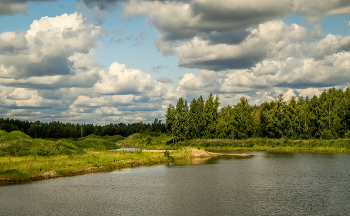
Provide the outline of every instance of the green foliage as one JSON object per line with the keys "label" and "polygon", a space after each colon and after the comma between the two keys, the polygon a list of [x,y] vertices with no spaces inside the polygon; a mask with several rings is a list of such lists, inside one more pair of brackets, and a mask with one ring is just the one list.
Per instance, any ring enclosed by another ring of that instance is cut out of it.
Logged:
{"label": "green foliage", "polygon": [[327,140],[335,139],[334,138],[332,131],[328,130],[324,130],[321,134],[321,138]]}
{"label": "green foliage", "polygon": [[346,138],[350,139],[350,131],[347,131],[346,135],[345,133],[345,138]]}
{"label": "green foliage", "polygon": [[82,138],[79,139],[76,143],[77,146],[84,149],[106,150],[110,150],[119,148],[120,147],[116,145],[116,142],[118,142],[124,139],[121,135],[109,136],[108,135],[101,137],[102,136],[93,135],[89,135],[89,136]]}
{"label": "green foliage", "polygon": [[90,124],[80,124],[64,123],[57,121],[53,121],[48,123],[40,122],[41,121],[30,122],[16,119],[16,120],[7,118],[7,119],[0,118],[0,129],[9,132],[16,131],[20,131],[28,135],[33,138],[52,139],[58,139],[67,138],[76,139],[87,136],[93,134],[101,136],[111,136],[118,135],[126,137],[135,133],[143,132],[148,132],[152,136],[158,136],[162,133],[166,132],[165,124],[162,123],[161,120],[155,119],[154,123],[150,124],[141,122],[139,123],[126,124],[122,123],[115,124],[111,123],[103,126]]}
{"label": "green foliage", "polygon": [[310,99],[307,97],[293,97],[288,101],[281,94],[274,100],[270,102],[265,102],[258,106],[250,106],[246,98],[242,97],[238,103],[232,107],[230,105],[221,108],[218,113],[219,99],[217,95],[215,99],[211,93],[205,102],[201,95],[197,100],[193,99],[188,110],[186,102],[181,97],[175,107],[169,105],[166,116],[167,125],[167,129],[172,132],[176,139],[181,140],[180,138],[191,139],[203,138],[248,139],[253,137],[286,138],[294,140],[319,138],[334,139],[348,137],[347,132],[350,128],[350,89],[348,88],[344,91],[340,89],[330,88],[322,93],[319,97],[315,96]]}
{"label": "green foliage", "polygon": [[226,107],[224,107],[222,108],[220,113],[219,114],[219,119],[217,124],[216,133],[216,137],[222,139],[226,139],[228,138],[233,139],[234,137],[235,128],[234,127],[232,115],[233,115],[233,110],[231,106],[229,105]]}
{"label": "green foliage", "polygon": [[174,161],[174,157],[170,156],[170,153],[167,149],[164,153],[164,156],[170,160],[170,161]]}
{"label": "green foliage", "polygon": [[232,111],[231,118],[232,123],[234,128],[234,137],[238,139],[246,139],[253,136],[254,134],[254,123],[252,109],[250,105],[249,106],[248,101],[245,97],[241,97],[240,102],[236,105],[234,107]]}
{"label": "green foliage", "polygon": [[84,149],[101,150],[107,150],[119,148],[115,143],[124,139],[121,135],[99,137],[101,136],[92,135],[76,140],[68,139],[56,140],[34,139],[23,133],[19,131],[14,131],[10,133],[0,130],[0,156],[27,156],[31,155],[44,156],[67,155],[78,154],[85,154]]}

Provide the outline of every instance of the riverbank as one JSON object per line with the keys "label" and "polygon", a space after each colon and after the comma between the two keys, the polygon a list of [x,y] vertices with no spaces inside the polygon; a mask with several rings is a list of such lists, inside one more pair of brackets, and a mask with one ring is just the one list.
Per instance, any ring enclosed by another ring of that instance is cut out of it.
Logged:
{"label": "riverbank", "polygon": [[[97,152],[88,152],[82,155],[75,155],[46,156],[9,157],[0,157],[0,184],[2,185],[34,181],[51,178],[79,175],[94,172],[100,172],[132,167],[156,164],[171,162],[168,158],[164,156],[164,153],[150,153],[146,152],[141,154],[132,152],[122,152],[116,151],[112,152],[108,151],[101,151]],[[187,157],[189,153],[179,150],[181,151],[172,152],[171,156],[176,159]]]}
{"label": "riverbank", "polygon": [[[146,150],[141,153],[133,152],[112,151],[89,152],[85,155],[80,155],[40,157],[4,157],[0,158],[0,185],[5,185],[22,183],[59,177],[63,177],[79,175],[96,172],[101,172],[133,167],[157,164],[166,163],[172,160],[164,156],[164,150]],[[204,159],[227,154],[208,152],[203,150],[187,148],[182,148],[184,149],[171,151],[171,156],[175,160],[187,158],[200,158]],[[248,154],[230,154],[228,155],[243,156],[251,156]]]}
{"label": "riverbank", "polygon": [[326,153],[350,153],[350,139],[323,140],[321,139],[299,140],[277,139],[265,139],[260,138],[256,139],[237,140],[227,139],[202,139],[186,140],[178,144],[180,146],[186,146],[194,148],[198,148],[203,149],[207,151],[219,151],[223,150],[238,151],[261,151],[284,152],[303,152]]}
{"label": "riverbank", "polygon": [[[303,152],[328,153],[350,153],[350,139],[324,140],[319,139],[313,140],[264,139],[251,139],[243,140],[221,139],[201,139],[187,140],[173,144],[172,138],[163,134],[158,137],[152,137],[137,133],[125,138],[120,136],[107,136],[103,137],[92,135],[74,140],[70,139],[54,140],[33,139],[18,131],[8,133],[0,130],[0,185],[26,182],[59,177],[79,175],[94,172],[100,172],[131,167],[164,163],[183,158],[193,158],[204,159],[223,154],[212,152],[226,150],[239,152],[240,151],[246,151]],[[148,150],[141,152],[107,151],[120,148],[122,147],[147,148]],[[229,155],[240,156],[246,157],[251,155],[243,153],[244,154],[231,154]],[[164,151],[169,150],[171,157],[165,156]]]}

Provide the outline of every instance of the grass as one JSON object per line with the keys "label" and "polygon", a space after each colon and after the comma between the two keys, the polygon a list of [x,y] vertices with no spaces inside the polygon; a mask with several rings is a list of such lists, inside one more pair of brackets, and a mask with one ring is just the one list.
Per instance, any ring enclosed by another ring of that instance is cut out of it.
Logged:
{"label": "grass", "polygon": [[48,177],[44,175],[53,170],[60,176],[70,176],[92,172],[113,170],[116,169],[151,164],[158,164],[164,162],[168,162],[172,159],[164,156],[164,153],[148,152],[141,153],[116,151],[106,151],[123,147],[131,147],[151,149],[178,150],[170,153],[174,159],[189,157],[188,148],[193,148],[204,149],[208,151],[222,150],[247,151],[308,152],[350,153],[350,139],[324,140],[317,139],[313,140],[264,139],[231,140],[229,139],[201,139],[187,140],[174,144],[171,137],[164,134],[156,137],[152,137],[148,135],[137,133],[125,138],[121,136],[100,136],[92,135],[74,140],[72,139],[51,140],[39,139],[33,139],[26,135],[18,131],[9,133],[0,130],[0,184],[16,183],[44,179]]}
{"label": "grass", "polygon": [[288,152],[316,152],[323,153],[321,152],[338,153],[350,153],[350,139],[324,140],[319,139],[303,140],[274,139],[264,139],[261,138],[257,139],[238,140],[224,139],[202,139],[188,140],[178,143],[183,146],[190,146],[196,148],[200,148],[204,149],[208,151],[219,150],[252,151],[265,151]]}
{"label": "grass", "polygon": [[299,140],[279,139],[270,139],[262,138],[241,140],[227,139],[199,139],[187,140],[173,144],[171,137],[164,134],[158,137],[149,137],[152,139],[150,143],[146,144],[147,135],[139,134],[134,134],[117,143],[123,147],[137,147],[151,149],[176,149],[180,149],[184,147],[189,147],[203,149],[210,151],[221,150],[244,151],[258,151],[303,152],[313,152],[346,153],[350,153],[350,139],[323,140],[321,139]]}
{"label": "grass", "polygon": [[[44,173],[54,170],[59,176],[70,176],[98,171],[106,171],[129,167],[162,163],[171,161],[161,153],[157,153],[145,152],[141,154],[132,152],[110,151],[101,151],[97,152],[91,151],[85,154],[79,155],[40,156],[10,157],[0,157],[0,180],[2,177],[4,183],[14,183],[30,181],[44,179]],[[183,158],[187,156],[185,151],[171,152],[172,157],[177,158]],[[5,182],[4,179],[8,179]]]}
{"label": "grass", "polygon": [[176,150],[181,148],[180,145],[172,145],[172,137],[165,134],[161,134],[161,135],[156,137],[152,137],[146,134],[136,133],[131,135],[123,140],[120,141],[116,144],[122,147],[132,147],[150,149],[172,150]]}
{"label": "grass", "polygon": [[124,139],[125,138],[119,135],[111,136],[105,136],[103,137],[94,135],[90,135],[76,140],[70,139],[53,140],[37,139],[33,139],[25,134],[19,131],[14,131],[10,133],[4,131],[0,131],[0,157],[9,156],[48,156],[63,155],[84,154],[86,150],[107,150],[116,149],[120,147],[115,143]]}

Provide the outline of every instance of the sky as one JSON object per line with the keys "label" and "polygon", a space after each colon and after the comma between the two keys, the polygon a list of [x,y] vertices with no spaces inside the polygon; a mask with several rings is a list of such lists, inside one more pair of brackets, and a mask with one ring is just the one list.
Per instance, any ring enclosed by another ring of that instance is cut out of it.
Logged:
{"label": "sky", "polygon": [[165,121],[164,115],[169,104],[176,105],[178,98],[183,97],[189,101],[202,95],[205,100],[210,93],[219,95],[221,106],[236,105],[241,96],[245,96],[251,105],[273,100],[281,93],[287,102],[292,96],[319,96],[323,90],[333,87],[343,90],[350,85],[350,0],[171,0],[0,0],[0,118],[7,118],[46,122],[55,121],[78,123],[90,123],[102,125],[112,123],[153,122],[155,118]]}

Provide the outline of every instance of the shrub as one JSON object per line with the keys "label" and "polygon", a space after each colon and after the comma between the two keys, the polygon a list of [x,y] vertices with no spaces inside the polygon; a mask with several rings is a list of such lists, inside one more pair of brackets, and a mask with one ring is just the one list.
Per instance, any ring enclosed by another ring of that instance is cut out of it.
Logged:
{"label": "shrub", "polygon": [[321,134],[321,138],[327,140],[334,139],[334,138],[333,134],[331,130],[324,130]]}
{"label": "shrub", "polygon": [[346,138],[350,139],[350,130],[346,133],[345,134],[345,138]]}

